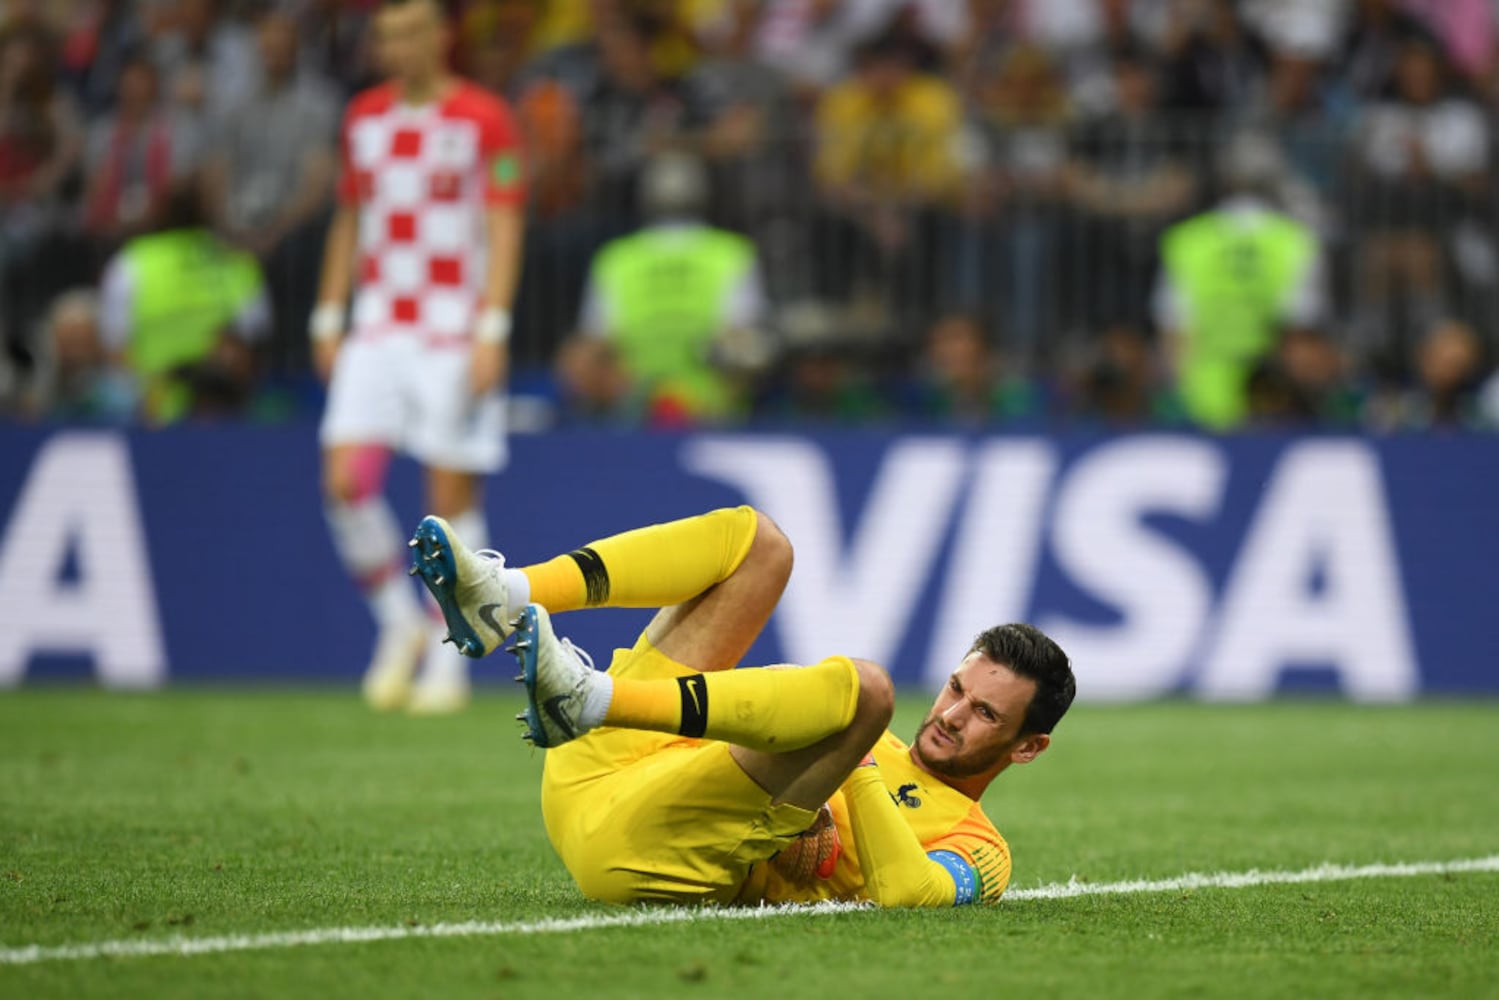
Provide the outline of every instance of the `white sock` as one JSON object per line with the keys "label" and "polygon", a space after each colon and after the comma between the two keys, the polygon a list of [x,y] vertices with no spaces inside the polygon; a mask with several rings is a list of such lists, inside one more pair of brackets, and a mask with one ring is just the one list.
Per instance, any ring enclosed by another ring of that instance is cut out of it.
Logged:
{"label": "white sock", "polygon": [[361,587],[375,620],[382,628],[420,620],[420,605],[405,571],[405,548],[402,542],[403,536],[394,514],[383,496],[378,495],[352,504],[333,502],[325,504],[325,514],[335,548],[345,568]]}
{"label": "white sock", "polygon": [[589,684],[584,697],[584,703],[580,711],[579,722],[584,729],[592,729],[602,724],[612,699],[614,688],[613,679],[608,673],[596,671],[593,683]]}
{"label": "white sock", "polygon": [[507,588],[507,605],[512,613],[516,613],[530,603],[530,585],[529,578],[519,569],[507,568],[502,572]]}

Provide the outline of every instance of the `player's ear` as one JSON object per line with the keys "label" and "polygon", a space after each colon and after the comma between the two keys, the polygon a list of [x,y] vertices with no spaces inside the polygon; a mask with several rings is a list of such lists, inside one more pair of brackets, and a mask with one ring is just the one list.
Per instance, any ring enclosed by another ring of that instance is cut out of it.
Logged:
{"label": "player's ear", "polygon": [[1029,763],[1049,746],[1050,742],[1049,734],[1038,733],[1029,735],[1020,739],[1011,750],[1010,755],[1011,762],[1020,764]]}

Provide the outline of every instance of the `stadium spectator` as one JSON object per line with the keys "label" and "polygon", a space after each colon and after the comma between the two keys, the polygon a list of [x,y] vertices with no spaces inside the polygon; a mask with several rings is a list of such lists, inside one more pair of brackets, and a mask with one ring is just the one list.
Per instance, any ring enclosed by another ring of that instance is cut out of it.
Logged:
{"label": "stadium spectator", "polygon": [[1158,71],[1145,50],[1131,49],[1116,54],[1112,68],[1118,112],[1085,122],[1075,135],[1073,153],[1065,176],[1069,198],[1076,215],[1073,229],[1075,264],[1089,277],[1082,310],[1085,327],[1097,329],[1117,323],[1143,328],[1146,322],[1146,303],[1155,261],[1156,242],[1165,225],[1188,212],[1196,193],[1193,152],[1160,116]]}
{"label": "stadium spectator", "polygon": [[[640,227],[635,194],[643,166],[662,149],[691,149],[708,163],[715,199],[705,221],[744,233],[758,247],[770,299],[825,309],[848,335],[884,334],[881,345],[794,352],[776,378],[847,372],[849,385],[885,387],[885,376],[922,356],[922,332],[945,311],[975,309],[995,318],[1006,363],[1048,382],[1065,374],[1072,410],[1139,410],[1140,392],[1101,377],[1096,401],[1066,354],[1118,329],[1147,332],[1159,232],[1207,202],[1211,147],[1244,128],[1276,134],[1287,164],[1276,208],[1319,233],[1336,295],[1324,330],[1292,332],[1264,366],[1261,398],[1269,415],[1287,379],[1317,421],[1344,425],[1361,392],[1353,371],[1405,385],[1421,334],[1439,318],[1458,317],[1488,339],[1499,326],[1499,249],[1487,110],[1466,96],[1473,87],[1494,95],[1494,15],[1487,0],[527,0],[438,0],[459,29],[452,59],[513,101],[534,169],[513,362],[546,379],[582,303],[590,259],[604,242]],[[307,78],[348,93],[368,85],[374,65],[369,0],[15,0],[0,12],[0,214],[0,334],[24,384],[27,358],[48,348],[41,319],[57,291],[96,280],[100,256],[82,241],[96,235],[107,245],[142,230],[171,177],[196,168],[207,152],[222,178],[213,216],[233,239],[263,254],[279,323],[272,360],[289,375],[306,364],[300,343],[288,350],[284,328],[307,310],[319,210],[286,235],[277,232],[311,203],[320,144],[302,137]],[[296,24],[294,88],[277,83],[245,20],[269,9]],[[948,116],[940,98],[850,108],[849,96],[883,73],[901,94],[947,94]],[[611,398],[610,351],[586,356],[597,396]],[[152,112],[141,67],[128,64],[143,51],[160,68],[160,102]],[[639,419],[640,399],[629,393],[587,419]],[[250,192],[278,209],[248,223]],[[894,52],[901,70],[887,75],[866,57]],[[1303,384],[1332,368],[1341,373],[1326,392]],[[828,136],[838,130],[851,138],[840,164]],[[308,198],[264,196],[296,184],[306,182]],[[822,410],[839,393],[802,393]]]}
{"label": "stadium spectator", "polygon": [[298,43],[295,22],[283,14],[266,14],[258,24],[259,84],[218,122],[205,164],[211,211],[220,231],[261,260],[267,279],[276,324],[267,359],[278,369],[308,366],[303,332],[315,298],[317,277],[313,267],[321,241],[336,170],[334,143],[339,115],[334,92],[325,81],[297,66]]}
{"label": "stadium spectator", "polygon": [[167,29],[154,38],[154,53],[168,92],[185,107],[200,108],[209,122],[225,114],[245,95],[255,91],[259,78],[253,35],[241,25],[226,16],[220,0],[164,0],[174,4]]}
{"label": "stadium spectator", "polygon": [[1343,149],[1350,120],[1350,111],[1333,100],[1326,82],[1327,68],[1323,61],[1292,52],[1273,52],[1260,103],[1243,108],[1235,123],[1239,127],[1278,135],[1286,157],[1288,171],[1304,188],[1298,192],[1284,192],[1286,211],[1329,237],[1339,227],[1334,209],[1341,195],[1339,188],[1345,158]]}
{"label": "stadium spectator", "polygon": [[1278,364],[1292,384],[1301,404],[1301,425],[1353,431],[1360,425],[1365,405],[1364,391],[1352,378],[1350,359],[1324,331],[1306,327],[1292,327],[1283,334],[1277,353]]}
{"label": "stadium spectator", "polygon": [[52,295],[71,284],[79,268],[62,237],[64,222],[72,207],[64,189],[78,163],[82,145],[81,126],[74,106],[59,85],[56,41],[41,24],[23,18],[0,31],[0,338],[13,358],[28,361],[31,326],[40,317]]}
{"label": "stadium spectator", "polygon": [[1337,77],[1340,88],[1355,102],[1378,101],[1386,98],[1397,75],[1402,51],[1411,42],[1437,43],[1428,26],[1418,17],[1402,9],[1397,0],[1354,0],[1352,11],[1341,43]]}
{"label": "stadium spectator", "polygon": [[302,43],[299,62],[305,71],[339,86],[341,98],[347,98],[373,84],[376,78],[370,34],[368,10],[363,6],[350,3],[345,0],[299,0],[289,5],[297,22],[297,34]]}
{"label": "stadium spectator", "polygon": [[1036,386],[1029,380],[1006,370],[1002,357],[995,350],[981,320],[971,314],[951,314],[940,318],[928,329],[913,388],[909,414],[940,423],[976,427],[1029,420],[1042,415],[1042,398]]}
{"label": "stadium spectator", "polygon": [[75,6],[72,19],[62,30],[62,57],[65,74],[84,109],[91,117],[101,114],[114,104],[117,85],[123,75],[126,64],[137,57],[145,43],[146,36],[135,0],[96,0]]}
{"label": "stadium spectator", "polygon": [[86,187],[84,195],[84,226],[96,249],[106,255],[113,252],[125,239],[155,227],[156,216],[179,169],[185,139],[159,103],[159,79],[153,62],[137,54],[124,64],[118,86],[118,101],[114,113],[95,121],[89,128],[86,159]]}
{"label": "stadium spectator", "polygon": [[459,22],[458,32],[462,69],[475,83],[513,102],[519,98],[526,78],[526,68],[531,55],[532,42],[542,15],[541,4],[534,0],[481,0],[467,6]]}
{"label": "stadium spectator", "polygon": [[1490,0],[1402,0],[1406,9],[1420,17],[1428,28],[1440,41],[1454,66],[1465,79],[1476,86],[1488,81],[1495,66],[1496,48],[1496,12]]}
{"label": "stadium spectator", "polygon": [[1414,331],[1426,328],[1450,311],[1448,242],[1459,223],[1475,213],[1477,199],[1489,195],[1490,130],[1482,108],[1453,88],[1438,50],[1427,40],[1411,40],[1400,46],[1392,94],[1369,108],[1357,135],[1358,185],[1351,189],[1358,199],[1357,221],[1360,233],[1355,260],[1360,306],[1356,329],[1362,351],[1398,368]]}
{"label": "stadium spectator", "polygon": [[1277,146],[1266,136],[1244,133],[1225,146],[1219,167],[1225,178],[1225,197],[1212,209],[1171,227],[1161,239],[1162,268],[1155,304],[1157,325],[1166,338],[1166,349],[1186,413],[1197,424],[1216,431],[1238,427],[1248,414],[1247,382],[1261,361],[1273,355],[1285,327],[1317,327],[1325,321],[1327,294],[1323,252],[1314,230],[1276,209],[1274,197],[1285,167]]}
{"label": "stadium spectator", "polygon": [[962,308],[996,310],[1011,340],[1006,346],[1013,360],[1026,367],[1039,360],[1043,314],[1059,292],[1061,235],[1065,221],[1065,170],[1067,162],[1067,129],[1073,109],[1058,68],[1042,48],[1023,43],[1015,46],[997,63],[993,77],[976,80],[969,99],[977,130],[984,140],[984,167],[967,183],[960,204],[952,280],[957,283],[956,300]]}
{"label": "stadium spectator", "polygon": [[1484,376],[1482,344],[1472,328],[1462,322],[1448,319],[1435,323],[1416,349],[1413,361],[1414,380],[1410,387],[1403,389],[1387,389],[1374,395],[1368,402],[1367,425],[1377,431],[1492,428],[1491,415],[1485,412],[1480,392]]}
{"label": "stadium spectator", "polygon": [[1070,415],[1085,424],[1099,425],[1117,431],[1137,429],[1152,425],[1176,425],[1183,421],[1179,400],[1164,383],[1156,355],[1150,342],[1140,330],[1129,326],[1115,325],[1084,345],[1076,365],[1065,373],[1071,398]]}
{"label": "stadium spectator", "polygon": [[759,60],[785,76],[793,88],[805,97],[811,98],[843,76],[847,70],[849,53],[857,33],[847,7],[836,0],[767,0],[757,35],[756,49]]}
{"label": "stadium spectator", "polygon": [[1348,0],[1245,0],[1241,5],[1241,13],[1249,27],[1267,43],[1272,50],[1295,53],[1311,59],[1325,59],[1338,53],[1341,34],[1345,26]]}
{"label": "stadium spectator", "polygon": [[706,225],[701,219],[709,197],[707,173],[699,160],[686,154],[666,153],[652,160],[641,181],[641,204],[649,223],[639,231],[606,244],[592,260],[580,323],[581,336],[613,342],[621,364],[635,384],[649,422],[670,425],[723,421],[741,412],[744,400],[737,382],[741,374],[761,369],[768,361],[762,331],[767,304],[754,244],[742,236]]}
{"label": "stadium spectator", "polygon": [[133,421],[137,402],[133,380],[105,350],[100,334],[97,294],[89,289],[74,289],[60,295],[50,306],[39,344],[35,368],[21,403],[21,412],[33,418],[123,424]]}
{"label": "stadium spectator", "polygon": [[969,102],[983,90],[984,84],[997,73],[1001,64],[1009,58],[1011,48],[1021,44],[1050,54],[1049,50],[1030,39],[1024,31],[1021,5],[1013,0],[967,0],[967,29],[947,50],[947,78]]}
{"label": "stadium spectator", "polygon": [[584,41],[593,30],[593,17],[594,9],[603,5],[596,3],[560,3],[543,0],[533,46],[537,54],[544,55],[555,50]]}
{"label": "stadium spectator", "polygon": [[633,381],[621,362],[617,345],[610,340],[593,337],[579,336],[568,339],[560,348],[555,366],[555,376],[561,400],[563,422],[585,425],[636,425],[643,419],[639,409],[640,400],[634,390]]}
{"label": "stadium spectator", "polygon": [[1236,429],[1242,430],[1282,432],[1292,430],[1310,419],[1310,412],[1295,386],[1274,355],[1266,355],[1253,363],[1243,383],[1244,408],[1241,420]]}
{"label": "stadium spectator", "polygon": [[758,29],[756,47],[760,60],[786,77],[801,96],[812,99],[847,75],[860,47],[877,38],[894,39],[907,48],[922,71],[935,71],[941,53],[961,45],[969,31],[969,12],[962,0],[768,0]]}
{"label": "stadium spectator", "polygon": [[[1101,55],[1104,87],[1100,96],[1106,107],[1108,64],[1114,51],[1121,47],[1155,49],[1160,45],[1166,29],[1166,17],[1174,0],[1011,0],[1020,8],[1017,18],[1030,40],[1049,49],[1071,64],[1069,68],[1095,65]],[[1086,97],[1075,92],[1073,98],[1091,111],[1095,109]],[[1081,73],[1074,81],[1083,79]]]}
{"label": "stadium spectator", "polygon": [[868,359],[858,342],[810,342],[788,345],[781,360],[780,374],[757,401],[755,408],[756,421],[763,425],[797,428],[809,425],[859,426],[889,419],[894,413],[889,401],[872,376]]}
{"label": "stadium spectator", "polygon": [[[691,128],[697,136],[697,148],[711,169],[714,199],[708,214],[716,223],[763,239],[787,223],[786,215],[794,183],[790,154],[797,149],[791,92],[780,74],[753,58],[752,46],[761,11],[754,0],[728,0],[702,37],[705,54],[686,79]],[[789,252],[774,256],[795,257]]]}
{"label": "stadium spectator", "polygon": [[958,94],[944,80],[916,71],[914,54],[907,43],[888,34],[863,45],[857,53],[855,74],[825,93],[816,110],[816,178],[824,205],[815,225],[813,246],[823,269],[818,292],[840,299],[875,296],[886,300],[898,329],[909,329],[933,303],[939,278],[938,237],[944,218],[949,218],[959,191],[962,167],[957,153],[962,111]]}
{"label": "stadium spectator", "polygon": [[154,425],[165,425],[193,415],[220,415],[241,409],[247,401],[255,368],[254,349],[270,330],[270,308],[256,259],[227,245],[207,227],[199,183],[190,177],[176,183],[166,199],[160,230],[130,239],[107,265],[101,285],[100,328],[106,351],[121,357],[138,384],[143,419]]}
{"label": "stadium spectator", "polygon": [[642,169],[651,156],[669,143],[688,118],[685,97],[679,82],[661,76],[651,58],[651,35],[649,26],[631,18],[613,18],[598,26],[597,49],[602,71],[591,89],[580,96],[579,105],[587,111],[584,121],[584,146],[594,182],[593,210],[602,217],[606,235],[614,235],[634,229],[639,222],[633,211]]}
{"label": "stadium spectator", "polygon": [[1269,53],[1261,38],[1248,30],[1232,0],[1192,0],[1174,6],[1163,48],[1163,106],[1178,111],[1219,113],[1244,107],[1258,101],[1266,79]]}
{"label": "stadium spectator", "polygon": [[505,385],[509,367],[510,310],[520,271],[526,197],[518,133],[505,102],[446,69],[451,36],[438,0],[384,0],[374,16],[380,59],[391,79],[355,97],[344,119],[338,208],[327,235],[318,300],[310,325],[314,363],[330,388],[319,436],[323,451],[324,509],[339,559],[367,601],[379,631],[362,691],[371,708],[429,713],[457,712],[469,702],[467,660],[443,644],[441,623],[428,624],[400,567],[405,549],[396,517],[386,498],[386,473],[394,450],[410,454],[423,465],[427,507],[477,538],[487,533],[482,478],[501,469],[507,458]]}
{"label": "stadium spectator", "polygon": [[518,329],[529,331],[524,341],[512,347],[517,364],[545,365],[553,359],[561,334],[572,327],[586,278],[588,258],[600,241],[601,225],[594,208],[587,203],[591,193],[589,165],[583,141],[583,111],[571,91],[557,79],[541,78],[525,86],[515,108],[517,121],[525,138],[530,176],[530,212],[526,236],[526,267],[515,308]]}

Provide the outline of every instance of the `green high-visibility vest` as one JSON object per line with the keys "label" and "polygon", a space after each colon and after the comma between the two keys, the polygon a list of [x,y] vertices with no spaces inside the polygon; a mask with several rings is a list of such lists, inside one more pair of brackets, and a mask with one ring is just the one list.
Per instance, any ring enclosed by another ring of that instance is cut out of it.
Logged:
{"label": "green high-visibility vest", "polygon": [[1180,334],[1184,337],[1178,384],[1186,410],[1194,421],[1214,429],[1229,429],[1241,423],[1247,415],[1247,380],[1257,362],[1275,347],[1286,305],[1313,259],[1317,245],[1310,229],[1293,219],[1273,212],[1252,220],[1237,219],[1211,211],[1170,227],[1163,238],[1163,261],[1183,310]]}
{"label": "green high-visibility vest", "polygon": [[171,373],[181,366],[201,361],[211,353],[218,339],[244,307],[262,291],[262,277],[253,256],[230,248],[206,229],[180,229],[150,234],[131,240],[121,251],[132,275],[133,305],[126,356],[131,366],[146,385],[146,405],[152,419],[166,423],[184,416],[192,403],[187,388],[171,380]]}
{"label": "green high-visibility vest", "polygon": [[725,310],[732,292],[754,264],[755,252],[751,243],[739,235],[707,227],[649,229],[612,241],[602,249],[594,268],[600,291],[608,303],[609,330],[625,367],[653,396],[670,395],[682,400],[699,416],[721,415],[734,407],[734,400],[727,384],[708,361],[709,348],[723,330]]}

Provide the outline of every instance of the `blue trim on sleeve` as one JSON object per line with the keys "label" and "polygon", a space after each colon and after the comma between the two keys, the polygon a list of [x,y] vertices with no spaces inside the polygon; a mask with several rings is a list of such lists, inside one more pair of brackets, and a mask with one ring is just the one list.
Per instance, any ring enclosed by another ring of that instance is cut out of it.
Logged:
{"label": "blue trim on sleeve", "polygon": [[928,852],[928,857],[943,867],[952,877],[956,887],[955,906],[969,904],[975,901],[978,880],[973,866],[959,854],[945,849]]}

